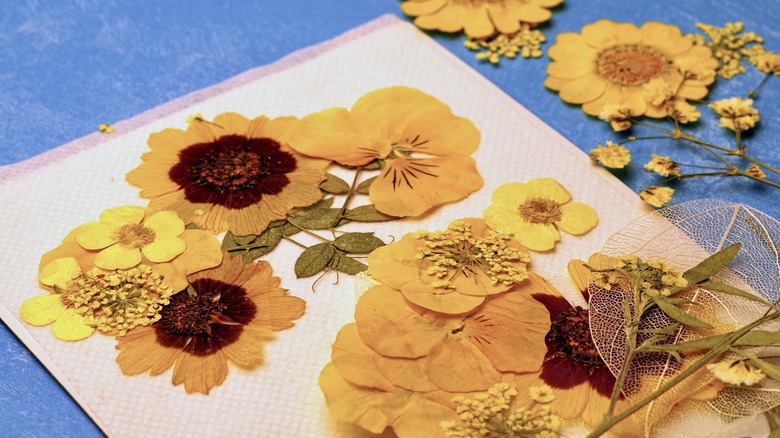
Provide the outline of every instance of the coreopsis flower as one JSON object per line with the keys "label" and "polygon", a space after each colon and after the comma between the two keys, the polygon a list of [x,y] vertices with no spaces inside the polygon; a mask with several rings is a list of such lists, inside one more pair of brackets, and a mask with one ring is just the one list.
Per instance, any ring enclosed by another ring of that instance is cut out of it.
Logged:
{"label": "coreopsis flower", "polygon": [[[414,385],[429,385],[426,390],[439,389],[452,392],[464,392],[485,390],[501,379],[501,374],[505,372],[519,373],[535,371],[541,366],[544,353],[544,337],[549,329],[550,320],[544,306],[525,291],[509,292],[493,296],[472,311],[457,315],[448,315],[421,308],[407,302],[401,293],[381,284],[370,289],[360,298],[356,307],[355,318],[360,337],[365,344],[387,360],[376,362],[385,377],[397,386],[409,388],[411,384],[403,371],[413,365],[421,370],[425,380]],[[528,280],[529,284],[537,284],[540,280]]]}
{"label": "coreopsis flower", "polygon": [[667,177],[670,176],[680,177],[680,168],[678,164],[671,160],[669,156],[661,156],[653,153],[650,161],[644,165],[644,170],[650,172],[654,172],[661,176]]}
{"label": "coreopsis flower", "polygon": [[[591,115],[598,115],[609,104],[624,106],[629,108],[633,116],[667,117],[666,104],[656,105],[645,86],[653,81],[667,85],[669,89],[677,91],[676,96],[683,99],[702,99],[708,92],[707,86],[714,82],[714,71],[719,64],[708,47],[694,46],[692,40],[685,38],[679,28],[664,23],[648,22],[639,27],[629,23],[618,23],[604,19],[584,26],[580,33],[565,32],[558,35],[555,44],[547,51],[552,60],[547,69],[548,77],[545,81],[545,86],[556,91],[565,102],[582,105],[582,110]],[[698,73],[692,74],[689,70],[692,65],[697,66]]]}
{"label": "coreopsis flower", "polygon": [[473,0],[466,2],[455,0],[408,0],[401,4],[402,11],[407,15],[415,17],[414,24],[421,28],[428,30],[437,30],[450,33],[464,30],[467,36],[474,38],[484,38],[492,36],[497,32],[503,34],[516,34],[521,28],[521,23],[528,23],[537,24],[549,20],[552,14],[548,9],[560,5],[564,0]]}
{"label": "coreopsis flower", "polygon": [[491,230],[481,219],[465,219],[452,222],[446,231],[422,232],[406,234],[400,241],[376,249],[368,257],[369,272],[377,281],[401,291],[405,298],[416,305],[439,312],[457,314],[469,311],[482,304],[487,296],[505,292],[515,284],[528,278],[526,266],[530,261],[527,251],[515,239]]}
{"label": "coreopsis flower", "polygon": [[610,123],[613,130],[617,132],[628,130],[632,126],[632,122],[630,120],[632,116],[630,107],[622,105],[617,105],[609,104],[604,106],[599,116],[600,119]]}
{"label": "coreopsis flower", "polygon": [[52,325],[52,334],[60,340],[75,341],[89,337],[97,330],[101,333],[121,337],[134,328],[149,325],[160,319],[160,312],[173,291],[165,285],[161,276],[145,265],[125,271],[109,272],[94,270],[84,273],[76,258],[68,257],[53,260],[42,267],[39,274],[39,282],[50,290],[51,294],[30,298],[23,303],[20,309],[20,315],[23,321],[36,326]]}
{"label": "coreopsis flower", "polygon": [[650,186],[640,191],[639,195],[642,200],[656,207],[661,207],[671,201],[675,189],[668,187]]}
{"label": "coreopsis flower", "polygon": [[148,212],[144,207],[134,206],[124,206],[109,209],[100,214],[100,222],[93,222],[83,225],[76,230],[74,236],[77,243],[88,250],[100,250],[94,262],[98,268],[110,270],[131,268],[139,264],[144,257],[154,263],[168,262],[185,251],[187,243],[179,236],[184,232],[185,224],[174,211],[165,211],[156,213]]}
{"label": "coreopsis flower", "polygon": [[715,113],[721,117],[719,126],[727,128],[733,131],[745,131],[753,128],[760,119],[757,109],[752,106],[754,100],[750,99],[743,99],[739,97],[724,99],[711,103],[709,106]]}
{"label": "coreopsis flower", "polygon": [[322,198],[319,185],[325,178],[326,161],[308,158],[299,154],[291,148],[288,140],[297,125],[295,117],[268,118],[263,116],[250,120],[236,113],[219,114],[212,123],[191,123],[186,130],[168,129],[152,134],[147,141],[151,150],[142,156],[143,163],[125,176],[129,183],[142,189],[141,196],[150,200],[150,206],[156,210],[173,210],[187,223],[192,223],[216,233],[228,231],[236,235],[260,234],[272,220],[284,219],[292,208],[310,205]]}
{"label": "coreopsis flower", "polygon": [[727,359],[716,363],[707,365],[707,369],[718,379],[726,384],[752,386],[759,382],[766,376],[759,368],[749,363],[748,361],[739,359]]}
{"label": "coreopsis flower", "polygon": [[189,280],[195,295],[184,291],[172,296],[169,304],[162,309],[159,320],[151,326],[137,328],[127,333],[116,346],[120,352],[116,360],[125,375],[134,375],[148,372],[152,375],[158,375],[173,367],[172,384],[184,384],[187,393],[197,392],[207,394],[214,387],[222,384],[228,373],[228,361],[247,369],[257,366],[264,361],[264,344],[274,338],[274,332],[293,327],[293,321],[304,314],[305,301],[289,295],[286,290],[279,287],[280,279],[274,276],[270,265],[263,261],[246,265],[240,257],[226,254],[219,266],[190,275]]}
{"label": "coreopsis flower", "polygon": [[753,177],[758,178],[765,178],[766,176],[765,172],[757,165],[754,164],[749,166],[745,169],[745,173]]}
{"label": "coreopsis flower", "polygon": [[375,90],[361,97],[350,109],[334,108],[309,115],[303,119],[303,124],[291,146],[301,153],[334,161],[347,166],[363,166],[375,160],[382,160],[385,166],[369,188],[369,198],[380,212],[396,217],[419,216],[437,205],[462,199],[482,186],[483,182],[470,155],[477,149],[481,135],[470,120],[453,115],[449,107],[434,97],[412,88],[398,86]]}
{"label": "coreopsis flower", "polygon": [[606,141],[606,146],[599,144],[596,148],[592,149],[588,154],[592,161],[599,163],[606,167],[611,168],[619,169],[623,168],[629,164],[631,159],[630,151],[624,146],[614,143],[610,141]]}
{"label": "coreopsis flower", "polygon": [[529,181],[525,183],[510,183],[501,186],[494,191],[492,199],[493,203],[484,212],[485,222],[496,231],[513,235],[524,246],[535,251],[546,251],[552,249],[560,238],[559,229],[574,235],[582,235],[594,228],[598,222],[598,217],[592,207],[580,202],[571,202],[571,196],[567,190],[553,179],[542,178]]}

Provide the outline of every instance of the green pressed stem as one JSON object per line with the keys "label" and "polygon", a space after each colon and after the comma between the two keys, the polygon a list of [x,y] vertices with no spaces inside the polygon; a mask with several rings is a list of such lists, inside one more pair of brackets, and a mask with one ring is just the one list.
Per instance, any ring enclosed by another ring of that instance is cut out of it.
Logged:
{"label": "green pressed stem", "polygon": [[303,232],[324,242],[330,242],[332,241],[319,235],[311,231],[300,226],[289,220],[289,218],[287,219],[288,223]]}
{"label": "green pressed stem", "polygon": [[351,185],[349,191],[346,196],[345,200],[337,216],[332,225],[332,227],[336,227],[341,219],[343,219],[350,202],[356,192],[355,190],[357,185],[358,178],[363,168],[362,166],[356,168]]}
{"label": "green pressed stem", "polygon": [[304,249],[306,249],[309,247],[287,236],[283,236],[283,240],[284,239]]}

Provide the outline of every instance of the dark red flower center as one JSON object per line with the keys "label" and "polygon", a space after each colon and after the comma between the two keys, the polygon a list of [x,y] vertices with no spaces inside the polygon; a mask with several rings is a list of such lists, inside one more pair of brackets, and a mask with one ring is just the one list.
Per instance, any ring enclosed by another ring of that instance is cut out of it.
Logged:
{"label": "dark red flower center", "polygon": [[179,162],[169,170],[169,177],[183,189],[187,200],[194,203],[218,204],[230,209],[240,209],[258,203],[264,195],[272,195],[280,193],[289,183],[288,174],[297,168],[296,160],[291,154],[283,150],[280,143],[270,138],[248,138],[242,135],[228,135],[217,138],[214,142],[193,144],[179,152]]}
{"label": "dark red flower center", "polygon": [[553,322],[547,337],[556,350],[576,363],[587,366],[592,369],[604,365],[590,333],[588,310],[579,306],[559,313]]}
{"label": "dark red flower center", "polygon": [[257,307],[247,296],[246,290],[239,286],[212,279],[198,279],[191,284],[198,296],[190,296],[185,290],[171,297],[170,304],[162,308],[160,321],[154,325],[159,343],[163,346],[182,349],[198,356],[209,355],[238,340],[244,326],[252,321],[257,311]]}

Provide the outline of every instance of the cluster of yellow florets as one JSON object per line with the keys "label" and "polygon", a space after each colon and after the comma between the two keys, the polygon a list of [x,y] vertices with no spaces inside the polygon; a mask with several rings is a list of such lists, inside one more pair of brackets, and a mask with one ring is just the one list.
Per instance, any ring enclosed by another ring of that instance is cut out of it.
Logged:
{"label": "cluster of yellow florets", "polygon": [[486,60],[496,65],[502,56],[511,59],[516,58],[518,54],[524,58],[538,58],[542,56],[541,44],[545,42],[546,38],[543,33],[537,30],[533,30],[529,25],[524,25],[519,32],[511,36],[503,34],[499,34],[491,39],[468,39],[463,43],[468,49],[480,52],[475,55],[477,59]]}
{"label": "cluster of yellow florets", "polygon": [[600,119],[610,123],[612,128],[615,132],[619,132],[627,130],[632,126],[631,118],[632,114],[631,110],[628,106],[620,104],[605,104],[599,116]]}
{"label": "cluster of yellow florets", "polygon": [[661,156],[656,154],[652,154],[652,158],[648,163],[644,165],[644,170],[650,172],[654,172],[661,176],[667,177],[670,176],[680,177],[680,166],[668,156]]}
{"label": "cluster of yellow florets", "polygon": [[82,275],[70,283],[63,293],[63,298],[76,312],[84,317],[86,323],[105,333],[116,332],[116,336],[124,336],[127,331],[137,326],[149,325],[159,320],[161,308],[169,303],[169,298],[173,291],[164,284],[162,276],[153,272],[148,265],[141,265],[126,271],[106,272],[94,270]]}
{"label": "cluster of yellow florets", "polygon": [[456,411],[460,419],[459,422],[442,422],[441,426],[446,436],[451,437],[468,437],[472,438],[483,437],[523,437],[548,438],[556,437],[562,423],[560,417],[552,414],[549,406],[539,406],[551,402],[554,398],[551,388],[547,385],[529,388],[534,403],[527,407],[512,407],[513,401],[518,394],[516,390],[505,383],[499,383],[490,388],[487,393],[476,394],[473,399],[468,399],[462,396],[455,397],[453,401],[457,406]]}
{"label": "cluster of yellow florets", "polygon": [[619,258],[616,266],[625,273],[640,286],[641,293],[651,296],[655,296],[662,295],[667,296],[671,295],[670,287],[686,287],[688,282],[684,277],[681,271],[668,265],[662,257],[654,260],[644,261],[633,254]]}
{"label": "cluster of yellow florets", "polygon": [[619,169],[623,168],[629,164],[631,159],[630,151],[624,146],[614,143],[610,141],[606,141],[606,146],[599,144],[596,148],[589,150],[589,158],[593,161],[601,164],[606,167]]}
{"label": "cluster of yellow florets", "polygon": [[[745,72],[745,68],[740,64],[743,57],[751,55],[756,46],[763,42],[762,38],[753,32],[742,33],[745,25],[741,22],[728,23],[722,28],[697,22],[696,26],[705,33],[709,41],[700,35],[692,36],[695,44],[710,47],[715,57],[719,60],[720,64],[718,75],[729,80],[736,75]],[[745,47],[750,44],[755,44],[750,47]]]}
{"label": "cluster of yellow florets", "polygon": [[721,117],[720,122],[720,127],[725,127],[734,131],[745,131],[754,127],[760,119],[757,109],[752,106],[754,100],[750,99],[743,99],[738,96],[733,98],[724,99],[711,103],[709,106],[715,113]]}
{"label": "cluster of yellow florets", "polygon": [[718,379],[726,383],[734,385],[742,385],[751,386],[759,382],[766,376],[762,371],[745,360],[737,359],[727,359],[716,363],[707,365],[707,369]]}
{"label": "cluster of yellow florets", "polygon": [[431,283],[435,287],[448,288],[453,277],[461,273],[466,274],[478,269],[488,275],[493,283],[513,284],[529,278],[525,265],[531,261],[528,254],[511,247],[506,243],[511,237],[491,230],[484,236],[472,236],[470,224],[458,222],[451,225],[447,231],[426,232],[422,231],[416,233],[414,238],[424,240],[424,246],[420,247],[415,257],[419,260],[426,259],[433,264],[427,268],[427,274],[440,279]]}

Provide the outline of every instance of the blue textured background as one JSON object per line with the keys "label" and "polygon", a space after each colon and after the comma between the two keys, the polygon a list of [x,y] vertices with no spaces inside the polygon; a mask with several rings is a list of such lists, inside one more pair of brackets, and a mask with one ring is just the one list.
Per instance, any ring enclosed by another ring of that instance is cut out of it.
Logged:
{"label": "blue textured background", "polygon": [[[12,164],[93,132],[99,123],[115,123],[178,97],[222,81],[251,68],[267,64],[301,48],[321,42],[388,12],[401,16],[398,0],[201,1],[167,1],[29,0],[25,2],[3,1],[0,23],[0,164]],[[0,436],[100,436],[100,431],[60,386],[4,325],[0,325]],[[685,32],[694,32],[696,21],[720,25],[728,21],[745,21],[747,28],[764,36],[766,48],[780,51],[780,34],[775,28],[780,19],[777,1],[654,1],[571,0],[556,10],[552,22],[542,27],[551,44],[557,32],[580,30],[581,26],[600,18],[639,23],[656,20],[678,25]],[[553,93],[542,87],[547,59],[505,61],[498,67],[479,62],[462,45],[463,37],[434,34],[430,35],[584,150],[610,139],[620,139],[605,124],[585,116],[578,107],[566,105]],[[780,218],[779,192],[731,177],[680,183],[675,201],[711,196],[749,204]],[[760,126],[747,140],[750,152],[760,158],[780,164],[778,145],[780,78],[771,79],[755,104],[761,112]],[[743,95],[757,84],[761,76],[752,70],[731,81],[718,80],[708,99]],[[685,162],[702,162],[703,154],[666,142],[649,142],[633,151],[637,163],[645,163],[652,152],[686,154]],[[706,113],[696,130],[705,140],[729,145],[733,136],[716,128],[718,120]],[[650,174],[636,169],[616,174],[636,191],[658,180]]]}

